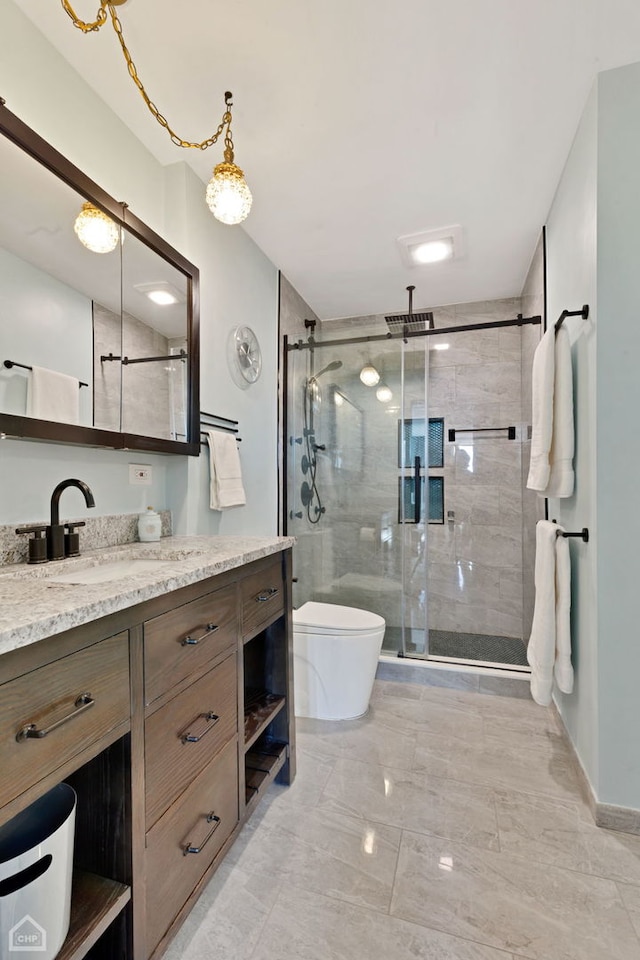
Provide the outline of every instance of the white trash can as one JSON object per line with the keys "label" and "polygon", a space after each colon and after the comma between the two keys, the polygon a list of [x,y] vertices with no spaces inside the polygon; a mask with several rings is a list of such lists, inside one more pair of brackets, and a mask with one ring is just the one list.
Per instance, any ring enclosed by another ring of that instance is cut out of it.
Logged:
{"label": "white trash can", "polygon": [[12,960],[54,960],[63,945],[69,929],[76,801],[75,791],[68,784],[59,784],[0,828],[0,957]]}

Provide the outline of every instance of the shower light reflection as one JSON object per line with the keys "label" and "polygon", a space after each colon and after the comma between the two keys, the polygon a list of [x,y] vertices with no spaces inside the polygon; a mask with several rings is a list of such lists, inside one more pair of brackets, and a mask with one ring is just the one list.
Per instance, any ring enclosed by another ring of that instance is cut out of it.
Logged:
{"label": "shower light reflection", "polygon": [[370,828],[366,832],[363,841],[363,849],[366,854],[370,855],[374,855],[376,848],[376,833],[374,829]]}
{"label": "shower light reflection", "polygon": [[458,448],[459,452],[463,454],[467,459],[466,467],[462,467],[468,472],[472,474],[474,473],[474,446],[471,444],[460,444]]}
{"label": "shower light reflection", "polygon": [[384,788],[385,796],[387,797],[391,795],[393,791],[393,784],[390,778],[384,775]]}

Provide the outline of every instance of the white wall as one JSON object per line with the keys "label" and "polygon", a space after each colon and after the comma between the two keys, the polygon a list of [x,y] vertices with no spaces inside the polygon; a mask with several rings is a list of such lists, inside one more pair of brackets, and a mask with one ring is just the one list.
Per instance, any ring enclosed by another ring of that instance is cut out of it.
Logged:
{"label": "white wall", "polygon": [[[0,325],[2,332],[3,360],[8,359],[22,364],[48,367],[83,381],[87,386],[80,388],[80,423],[89,427],[93,424],[92,409],[93,382],[92,357],[92,305],[89,299],[41,270],[0,247]],[[17,368],[7,369],[0,365],[0,412],[24,416],[26,412],[28,372]]]}
{"label": "white wall", "polygon": [[[13,4],[0,4],[0,92],[9,108],[116,198],[127,202],[132,211],[198,265],[202,276],[202,408],[240,421],[243,466],[249,505],[218,517],[207,509],[205,465],[191,458],[157,456],[5,440],[0,446],[0,523],[25,522],[43,515],[41,490],[46,504],[56,482],[74,473],[96,488],[96,515],[137,510],[141,489],[128,487],[128,462],[153,463],[154,487],[147,491],[155,507],[173,509],[179,531],[265,533],[276,530],[276,347],[276,269],[239,227],[225,228],[214,220],[204,204],[204,186],[181,162],[164,169]],[[224,360],[228,328],[240,324],[252,325],[260,337],[265,355],[262,379],[246,393],[238,390],[229,379]],[[37,475],[29,474],[37,463]]]}
{"label": "white wall", "polygon": [[600,803],[640,810],[640,760],[638,755],[640,660],[637,601],[640,566],[638,559],[638,478],[640,474],[640,450],[635,440],[635,415],[640,406],[640,324],[640,273],[638,269],[640,206],[640,63],[600,74],[591,94],[548,219],[548,289],[550,321],[564,308],[575,309],[588,302],[591,314],[586,324],[577,318],[566,321],[573,341],[576,424],[576,491],[572,499],[550,503],[550,513],[571,529],[590,528],[590,543],[572,542],[572,632],[576,685],[573,695],[558,694],[558,706]]}
{"label": "white wall", "polygon": [[594,790],[598,793],[598,723],[599,719],[598,682],[597,571],[598,532],[596,525],[596,335],[597,126],[598,122],[597,87],[593,87],[547,220],[547,291],[549,324],[553,323],[564,309],[575,310],[588,302],[591,314],[588,322],[573,317],[565,321],[573,343],[575,419],[576,423],[575,494],[567,500],[549,502],[549,515],[571,530],[590,528],[590,542],[570,541],[572,564],[572,632],[575,687],[570,697],[557,693],[559,709]]}
{"label": "white wall", "polygon": [[640,408],[640,264],[640,175],[640,63],[601,74],[599,84],[598,167],[598,313],[600,332],[597,342],[598,391],[596,428],[598,449],[597,499],[598,513],[598,605],[600,718],[600,801],[640,809],[640,633],[638,609],[639,550],[638,489],[640,462],[636,417]]}

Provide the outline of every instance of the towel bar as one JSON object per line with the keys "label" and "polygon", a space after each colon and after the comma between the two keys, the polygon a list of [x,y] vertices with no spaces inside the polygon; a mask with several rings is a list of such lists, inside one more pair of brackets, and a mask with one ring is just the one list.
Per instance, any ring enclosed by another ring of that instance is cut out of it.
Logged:
{"label": "towel bar", "polygon": [[[585,527],[580,532],[576,532],[556,531],[556,537],[561,536],[565,538],[578,538],[582,539],[585,543],[589,543],[589,529]],[[554,519],[552,522],[555,524],[557,521]]]}
{"label": "towel bar", "polygon": [[579,316],[585,320],[589,318],[589,305],[585,303],[580,310],[571,311],[565,310],[562,312],[558,320],[556,321],[554,329],[556,334],[562,325],[566,317],[575,316]]}
{"label": "towel bar", "polygon": [[[5,368],[10,369],[16,367],[32,371],[32,366],[22,364],[14,361],[8,360],[4,360],[3,364]],[[88,383],[79,380],[79,387],[88,387]]]}

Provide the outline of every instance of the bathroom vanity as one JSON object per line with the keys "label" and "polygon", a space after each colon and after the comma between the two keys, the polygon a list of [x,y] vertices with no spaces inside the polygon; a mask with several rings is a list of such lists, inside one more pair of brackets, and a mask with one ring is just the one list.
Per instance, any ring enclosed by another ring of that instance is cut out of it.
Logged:
{"label": "bathroom vanity", "polygon": [[287,538],[169,538],[156,544],[134,544],[39,568],[0,568],[0,824],[5,822],[60,781],[71,783],[78,795],[71,930],[58,959],[146,960],[159,958],[271,782],[291,783],[295,774],[291,617],[291,540]]}

